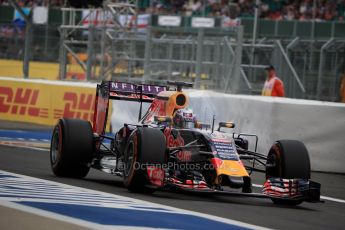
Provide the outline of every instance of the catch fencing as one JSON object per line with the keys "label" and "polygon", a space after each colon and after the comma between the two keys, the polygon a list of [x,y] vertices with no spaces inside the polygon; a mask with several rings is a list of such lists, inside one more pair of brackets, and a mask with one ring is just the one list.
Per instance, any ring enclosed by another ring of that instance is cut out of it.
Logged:
{"label": "catch fencing", "polygon": [[[264,67],[269,64],[273,64],[276,68],[278,75],[284,82],[287,97],[331,101],[339,101],[339,91],[341,78],[345,71],[345,41],[338,28],[343,28],[341,23],[332,23],[330,37],[318,36],[319,22],[311,36],[299,33],[285,34],[282,38],[280,33],[264,33],[263,26],[269,22],[265,21],[261,22],[256,41],[248,37],[249,25],[247,20],[243,20],[243,26],[223,28],[217,25],[212,28],[193,28],[187,23],[179,27],[168,27],[160,26],[152,21],[158,15],[136,15],[141,20],[147,21],[148,26],[144,28],[138,26],[129,25],[128,20],[123,23],[124,18],[131,19],[134,15],[126,14],[114,14],[110,7],[102,9],[90,9],[85,15],[84,10],[61,8],[61,24],[31,25],[31,31],[20,28],[11,23],[0,23],[0,59],[24,59],[24,53],[29,54],[28,60],[37,61],[60,62],[59,79],[65,79],[98,81],[104,79],[114,79],[133,82],[140,82],[144,81],[163,84],[167,80],[177,80],[194,82],[196,88],[217,90],[221,92],[257,95],[261,93],[261,89],[266,77]],[[283,26],[287,23],[275,23],[275,31],[283,31]],[[30,44],[30,52],[26,52],[25,44]],[[24,42],[28,36],[31,42]],[[120,22],[116,27],[114,21]],[[100,15],[96,19],[94,15]],[[216,24],[220,22],[217,18]],[[135,20],[134,25],[139,22]]]}

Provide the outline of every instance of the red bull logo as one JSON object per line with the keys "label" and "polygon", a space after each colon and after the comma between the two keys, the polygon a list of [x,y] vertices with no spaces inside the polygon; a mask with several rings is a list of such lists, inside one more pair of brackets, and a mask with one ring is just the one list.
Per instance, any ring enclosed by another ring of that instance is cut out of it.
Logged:
{"label": "red bull logo", "polygon": [[[167,127],[164,131],[164,134],[166,138],[167,146],[168,147],[174,147],[183,146],[185,145],[184,140],[178,132],[176,137],[176,139],[172,133],[172,129],[171,127]],[[177,159],[178,159],[181,161],[190,161],[192,156],[192,153],[189,151],[179,151],[176,155]]]}

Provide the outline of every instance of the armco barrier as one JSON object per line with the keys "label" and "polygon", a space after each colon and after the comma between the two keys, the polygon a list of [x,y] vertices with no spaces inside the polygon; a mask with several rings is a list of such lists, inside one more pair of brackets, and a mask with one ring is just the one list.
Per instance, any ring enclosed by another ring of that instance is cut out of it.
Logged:
{"label": "armco barrier", "polygon": [[[281,139],[295,139],[303,141],[306,145],[309,151],[312,165],[312,170],[317,171],[345,173],[345,106],[344,104],[282,98],[236,95],[231,95],[205,91],[189,91],[190,101],[190,106],[194,111],[200,121],[212,123],[212,116],[216,115],[216,124],[220,121],[234,121],[236,125],[235,130],[227,130],[230,132],[234,131],[237,133],[250,133],[257,134],[259,138],[258,149],[259,152],[266,154],[274,141]],[[136,122],[138,117],[139,105],[133,102],[129,105],[116,101],[113,105],[112,125],[114,131],[125,122]],[[117,113],[118,109],[121,109],[121,113]]]}
{"label": "armco barrier", "polygon": [[0,120],[20,121],[46,125],[54,125],[58,119],[63,117],[70,118],[78,118],[92,121],[93,115],[96,88],[96,84],[52,81],[40,80],[28,80],[8,78],[0,78]]}

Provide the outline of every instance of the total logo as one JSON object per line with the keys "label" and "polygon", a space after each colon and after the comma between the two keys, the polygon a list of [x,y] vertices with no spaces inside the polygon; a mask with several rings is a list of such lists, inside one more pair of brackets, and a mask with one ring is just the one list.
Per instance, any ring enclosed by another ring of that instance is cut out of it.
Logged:
{"label": "total logo", "polygon": [[20,88],[14,89],[10,87],[0,87],[0,113],[7,113],[17,115],[25,115],[33,117],[37,117],[48,118],[48,108],[43,108],[39,107],[37,102],[39,95],[39,89],[34,89]]}
{"label": "total logo", "polygon": [[157,186],[161,186],[163,185],[164,175],[165,173],[163,169],[152,166],[147,166],[147,173],[150,180],[152,184],[156,185]]}

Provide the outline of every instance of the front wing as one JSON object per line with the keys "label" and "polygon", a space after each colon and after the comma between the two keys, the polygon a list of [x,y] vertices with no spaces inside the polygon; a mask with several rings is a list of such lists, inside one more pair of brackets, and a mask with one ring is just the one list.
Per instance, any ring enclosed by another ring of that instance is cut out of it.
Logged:
{"label": "front wing", "polygon": [[210,188],[204,181],[196,180],[189,180],[183,181],[167,176],[164,170],[159,168],[150,167],[147,174],[149,181],[152,182],[150,186],[154,186],[158,188],[162,188],[169,189],[173,188],[189,192],[208,193],[223,195],[241,196],[276,199],[287,200],[298,200],[310,202],[320,202],[320,193],[321,185],[318,183],[313,181],[301,179],[290,179],[274,178],[270,178],[264,183],[262,193],[245,193],[241,192]]}

